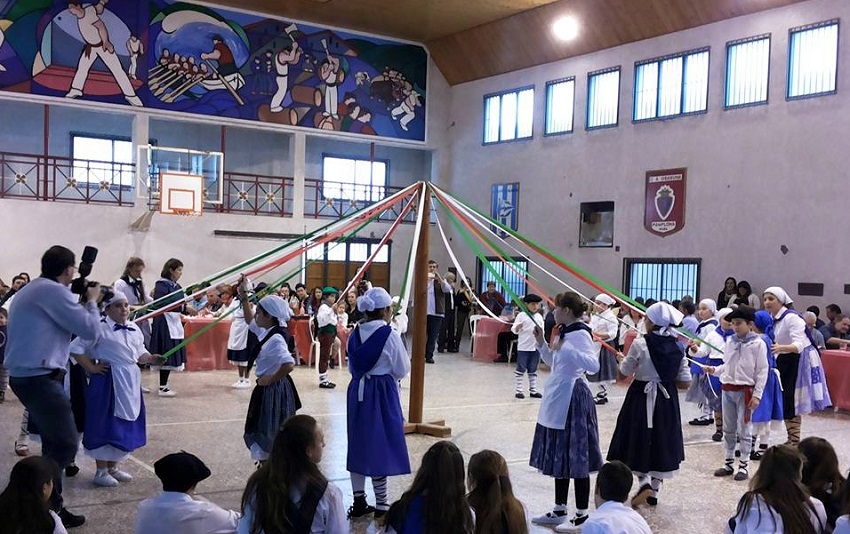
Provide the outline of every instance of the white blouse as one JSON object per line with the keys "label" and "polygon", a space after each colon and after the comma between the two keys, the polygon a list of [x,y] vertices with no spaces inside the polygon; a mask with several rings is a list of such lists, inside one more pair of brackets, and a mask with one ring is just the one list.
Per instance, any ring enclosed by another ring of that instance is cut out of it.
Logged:
{"label": "white blouse", "polygon": [[[734,531],[727,525],[726,534],[781,534],[785,533],[782,517],[759,496],[755,496],[748,510],[744,511],[745,515],[740,514],[735,517],[736,525]],[[817,532],[824,532],[827,520],[824,506],[820,500],[810,496],[810,501],[814,508],[813,514],[810,510],[810,519]]]}
{"label": "white blouse", "polygon": [[[255,362],[256,366],[256,376],[261,376],[272,375],[277,372],[280,367],[288,363],[295,363],[295,360],[290,353],[285,340],[279,335],[275,335],[262,346]],[[263,340],[268,331],[256,325],[256,321],[252,321],[249,327],[250,331],[255,333],[261,342]]]}
{"label": "white blouse", "polygon": [[547,428],[558,429],[565,428],[568,410],[575,382],[583,378],[585,373],[597,373],[599,369],[599,358],[590,334],[584,330],[580,329],[566,334],[559,348],[553,351],[546,343],[539,345],[538,349],[543,360],[551,369],[550,377],[546,383],[544,394],[538,414],[538,424]]}
{"label": "white blouse", "polygon": [[[797,349],[796,353],[802,353],[811,343],[806,334],[806,324],[803,318],[792,311],[781,320],[774,323],[774,331],[775,343],[781,345],[794,345]],[[775,320],[780,317],[787,309],[784,305],[774,317]]]}
{"label": "white blouse", "polygon": [[[310,534],[349,534],[349,522],[346,517],[346,512],[344,507],[342,493],[339,487],[330,481],[317,506],[310,529]],[[239,519],[236,534],[250,534],[255,512],[250,502],[244,511],[244,515]],[[296,490],[291,493],[292,500],[297,504],[301,502],[302,494]]]}

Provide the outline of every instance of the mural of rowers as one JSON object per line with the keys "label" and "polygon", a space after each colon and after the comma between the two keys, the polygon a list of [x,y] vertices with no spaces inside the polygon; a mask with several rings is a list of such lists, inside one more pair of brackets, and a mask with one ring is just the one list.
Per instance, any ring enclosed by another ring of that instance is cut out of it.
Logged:
{"label": "mural of rowers", "polygon": [[[236,92],[245,85],[245,80],[239,72],[232,51],[222,36],[217,34],[212,37],[213,47],[212,51],[200,55],[202,61],[204,61],[213,75],[214,80],[206,80],[201,84],[209,90],[226,89],[230,92],[240,105],[244,105],[244,101]],[[217,65],[212,65],[211,60],[217,62]]]}

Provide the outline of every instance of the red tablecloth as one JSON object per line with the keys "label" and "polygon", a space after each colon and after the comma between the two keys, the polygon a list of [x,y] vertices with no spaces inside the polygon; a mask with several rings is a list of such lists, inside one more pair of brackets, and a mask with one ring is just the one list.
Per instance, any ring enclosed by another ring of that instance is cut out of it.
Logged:
{"label": "red tablecloth", "polygon": [[488,362],[495,360],[498,356],[497,351],[497,339],[499,333],[507,331],[511,329],[511,323],[504,323],[496,319],[490,317],[486,317],[478,320],[476,324],[475,331],[473,351],[473,360],[487,361]]}
{"label": "red tablecloth", "polygon": [[[622,351],[623,355],[628,355],[628,352],[632,344],[636,338],[636,334],[635,330],[631,329],[625,335]],[[626,377],[618,372],[617,375],[617,383],[628,385],[633,381],[633,375]]]}
{"label": "red tablecloth", "polygon": [[850,410],[850,351],[832,350],[825,350],[821,352],[821,358],[826,376],[827,384],[832,401],[835,408]]}
{"label": "red tablecloth", "polygon": [[[202,371],[232,369],[231,365],[227,359],[227,347],[231,323],[231,319],[223,319],[202,335],[187,344],[187,356],[186,371]],[[184,325],[185,338],[187,339],[207,326],[215,320],[214,318],[191,318],[185,320]]]}
{"label": "red tablecloth", "polygon": [[295,342],[297,357],[302,359],[309,364],[310,350],[312,342],[310,331],[310,317],[304,316],[292,317],[288,324],[289,331],[293,335]]}

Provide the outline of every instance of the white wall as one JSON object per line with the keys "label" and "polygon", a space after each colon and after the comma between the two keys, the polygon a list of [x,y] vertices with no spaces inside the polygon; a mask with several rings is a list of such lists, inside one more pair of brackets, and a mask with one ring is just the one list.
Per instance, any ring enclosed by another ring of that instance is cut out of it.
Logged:
{"label": "white wall", "polygon": [[[521,181],[519,230],[617,288],[622,284],[623,257],[702,257],[702,296],[717,296],[727,275],[748,280],[756,292],[776,283],[796,294],[798,281],[825,283],[825,298],[801,297],[797,306],[837,302],[850,309],[850,298],[843,295],[843,285],[850,282],[845,266],[850,262],[850,249],[841,223],[847,210],[847,170],[850,159],[845,141],[850,135],[850,50],[845,21],[850,20],[850,4],[844,0],[815,0],[583,56],[452,87],[450,121],[450,169],[447,184],[454,194],[489,212],[491,183]],[[711,46],[708,114],[640,124],[631,124],[634,62],[703,46]],[[841,16],[838,95],[791,102],[784,101],[789,28]],[[724,111],[725,44],[730,40],[771,32],[770,105]],[[685,229],[667,238],[656,237],[643,229],[645,171],[674,167],[688,167],[687,217]],[[484,94],[535,83],[534,138],[524,141],[482,147]],[[587,72],[622,64],[619,128],[584,131]],[[544,139],[545,82],[570,75],[576,76],[575,133]],[[615,244],[619,249],[578,249],[580,202],[615,201]],[[474,255],[458,246],[466,268],[473,270]],[[561,290],[556,283],[547,282],[548,289]],[[779,251],[784,243],[790,250],[786,256]],[[567,283],[576,284],[575,279],[565,275]]]}

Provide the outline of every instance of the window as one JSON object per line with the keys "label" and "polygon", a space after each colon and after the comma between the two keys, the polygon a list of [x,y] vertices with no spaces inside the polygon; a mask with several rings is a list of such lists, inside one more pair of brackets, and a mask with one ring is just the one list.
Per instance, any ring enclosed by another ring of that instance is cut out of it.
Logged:
{"label": "window", "polygon": [[387,181],[387,161],[374,161],[328,156],[323,156],[323,182],[322,189],[324,198],[341,199],[356,201],[377,201],[384,198]]}
{"label": "window", "polygon": [[[348,261],[358,263],[363,263],[367,261],[370,255],[374,253],[378,246],[378,242],[357,241],[349,243],[346,247],[346,242],[330,242],[325,245],[316,246],[306,251],[306,261],[321,261],[326,259],[329,261]],[[389,249],[392,244],[388,242],[378,253],[372,263],[389,263]]]}
{"label": "window", "polygon": [[763,35],[727,43],[726,89],[725,102],[725,109],[743,106],[768,103],[769,64],[770,54],[770,35]]}
{"label": "window", "polygon": [[588,96],[586,129],[590,129],[614,126],[618,125],[619,98],[620,66],[608,69],[588,73]]}
{"label": "window", "polygon": [[133,146],[130,138],[112,137],[102,137],[71,133],[72,144],[73,178],[78,182],[105,183],[129,187],[134,185],[135,174],[133,162]]}
{"label": "window", "polygon": [[580,210],[581,216],[580,225],[580,234],[579,247],[613,247],[614,217],[614,202],[598,202],[580,203]]}
{"label": "window", "polygon": [[787,98],[791,99],[828,94],[834,94],[836,90],[836,82],[838,47],[838,36],[839,24],[837,20],[833,20],[790,30],[789,60]]}
{"label": "window", "polygon": [[634,121],[638,121],[703,112],[707,109],[708,76],[709,62],[709,48],[702,49],[637,63],[635,68]]}
{"label": "window", "polygon": [[701,259],[647,259],[625,258],[624,263],[624,291],[632,298],[641,297],[646,300],[650,299],[671,301],[680,299],[687,294],[697,298],[699,294]]}
{"label": "window", "polygon": [[574,119],[575,78],[571,77],[563,79],[547,82],[546,87],[546,106],[545,135],[552,135],[572,132]]}
{"label": "window", "polygon": [[[515,271],[516,267],[497,258],[492,257],[488,257],[487,260],[490,265],[508,285],[510,289],[515,295],[524,296],[527,291],[527,281]],[[479,294],[486,291],[488,282],[493,280],[496,284],[496,289],[501,292],[507,301],[510,302],[511,298],[507,290],[502,284],[484,264],[479,259],[479,271],[478,275],[479,285]],[[518,269],[527,272],[528,266],[528,261],[522,258],[516,257],[512,260],[522,269]]]}
{"label": "window", "polygon": [[532,137],[533,127],[533,104],[534,90],[532,86],[498,94],[488,95],[484,97],[484,144],[490,144]]}

